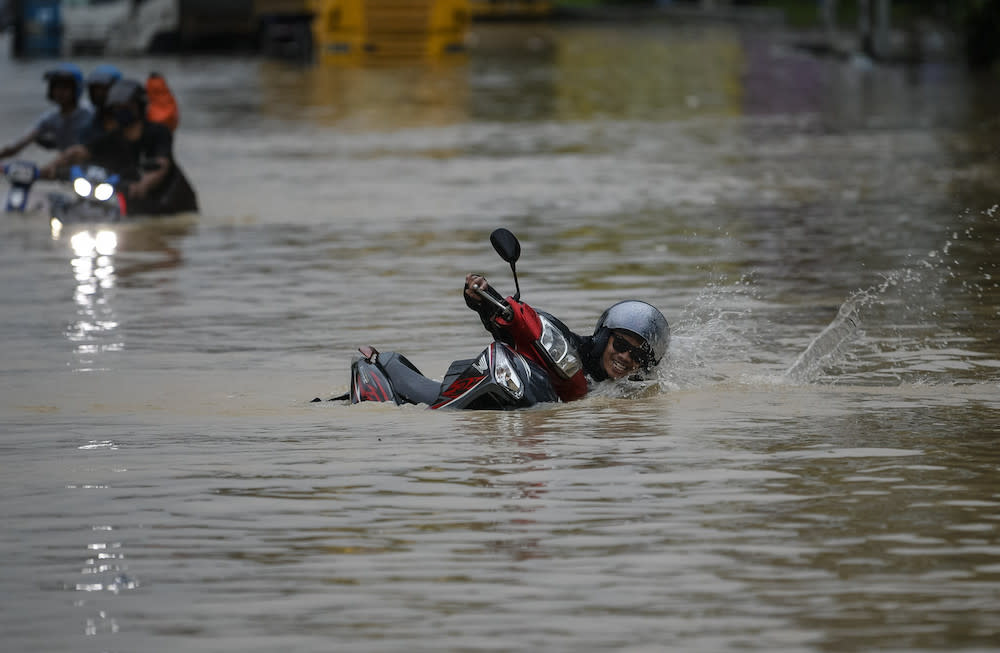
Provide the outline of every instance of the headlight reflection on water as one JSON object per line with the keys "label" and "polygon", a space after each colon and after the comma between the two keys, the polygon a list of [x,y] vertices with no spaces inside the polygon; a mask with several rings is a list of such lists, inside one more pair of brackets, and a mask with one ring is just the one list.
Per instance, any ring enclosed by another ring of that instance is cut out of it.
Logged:
{"label": "headlight reflection on water", "polygon": [[76,234],[71,238],[70,243],[73,250],[77,257],[82,257],[91,256],[95,254],[103,256],[109,256],[114,254],[117,249],[118,242],[117,235],[114,231],[106,230],[102,230],[93,234],[88,231],[83,231]]}
{"label": "headlight reflection on water", "polygon": [[[71,262],[76,283],[74,298],[77,308],[77,317],[66,329],[66,338],[75,345],[77,360],[74,370],[83,372],[109,369],[105,354],[124,350],[124,344],[118,331],[118,322],[115,315],[113,298],[116,282],[115,257],[118,247],[118,237],[115,231],[107,229],[87,229],[72,234],[69,241],[73,254]],[[53,220],[53,237],[57,238],[55,228],[57,220]]]}

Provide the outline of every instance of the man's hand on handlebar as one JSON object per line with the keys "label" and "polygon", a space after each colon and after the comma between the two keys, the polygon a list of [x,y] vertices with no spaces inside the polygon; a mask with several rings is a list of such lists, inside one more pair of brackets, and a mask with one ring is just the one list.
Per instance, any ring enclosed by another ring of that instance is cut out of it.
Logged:
{"label": "man's hand on handlebar", "polygon": [[467,298],[477,303],[483,300],[477,290],[485,291],[489,288],[489,284],[484,276],[475,273],[471,273],[466,276],[464,292]]}

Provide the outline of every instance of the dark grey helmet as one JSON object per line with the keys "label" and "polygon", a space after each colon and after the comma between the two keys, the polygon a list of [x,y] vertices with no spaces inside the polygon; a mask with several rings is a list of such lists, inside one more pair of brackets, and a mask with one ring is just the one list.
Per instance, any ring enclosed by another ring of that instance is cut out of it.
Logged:
{"label": "dark grey helmet", "polygon": [[644,348],[650,355],[650,361],[644,368],[648,370],[660,363],[669,345],[670,333],[668,322],[661,312],[653,306],[645,302],[637,300],[626,300],[613,305],[604,312],[597,322],[593,336],[598,346],[597,351],[603,351],[611,331],[618,330],[630,332],[644,341]]}
{"label": "dark grey helmet", "polygon": [[144,113],[147,100],[146,93],[144,85],[137,81],[125,78],[115,81],[109,89],[107,98],[105,103],[107,107],[118,104],[127,104],[135,100],[139,105],[141,109]]}

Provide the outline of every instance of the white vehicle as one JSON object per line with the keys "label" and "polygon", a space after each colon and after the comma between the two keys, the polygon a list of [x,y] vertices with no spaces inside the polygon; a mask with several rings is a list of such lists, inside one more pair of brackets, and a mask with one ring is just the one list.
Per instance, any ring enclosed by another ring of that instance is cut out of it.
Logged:
{"label": "white vehicle", "polygon": [[171,38],[177,34],[180,26],[180,0],[61,0],[61,19],[63,27],[62,46],[64,53],[71,55],[80,52],[114,54],[126,54],[148,52],[159,38]]}

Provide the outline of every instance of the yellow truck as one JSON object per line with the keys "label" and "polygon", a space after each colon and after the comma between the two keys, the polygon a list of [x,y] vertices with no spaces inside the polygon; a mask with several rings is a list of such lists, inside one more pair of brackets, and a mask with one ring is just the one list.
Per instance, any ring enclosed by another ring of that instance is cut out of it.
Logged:
{"label": "yellow truck", "polygon": [[463,52],[470,17],[468,0],[255,0],[255,9],[265,49],[294,52],[299,49],[322,62],[371,63],[430,60]]}

